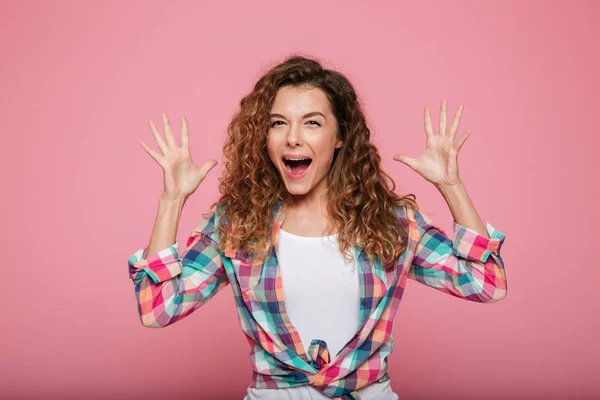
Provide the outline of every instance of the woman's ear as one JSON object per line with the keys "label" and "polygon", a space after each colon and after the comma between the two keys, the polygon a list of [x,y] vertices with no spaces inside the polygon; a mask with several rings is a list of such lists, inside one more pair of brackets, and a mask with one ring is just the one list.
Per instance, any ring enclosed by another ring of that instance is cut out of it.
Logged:
{"label": "woman's ear", "polygon": [[340,139],[336,144],[335,148],[338,149],[342,147],[343,142]]}

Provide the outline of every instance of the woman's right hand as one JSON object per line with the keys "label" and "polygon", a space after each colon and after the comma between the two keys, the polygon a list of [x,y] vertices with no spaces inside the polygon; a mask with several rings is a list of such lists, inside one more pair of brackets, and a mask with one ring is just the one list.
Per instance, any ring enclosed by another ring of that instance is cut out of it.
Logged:
{"label": "woman's right hand", "polygon": [[181,134],[181,147],[177,147],[172,133],[170,124],[166,113],[161,113],[165,132],[166,143],[163,139],[153,122],[149,120],[149,124],[153,132],[156,141],[162,153],[162,156],[148,146],[143,141],[139,142],[146,152],[160,165],[163,170],[164,186],[164,191],[161,198],[168,199],[182,199],[186,200],[195,191],[211,169],[218,163],[213,158],[200,167],[197,166],[193,163],[189,148],[188,124],[186,117],[181,118],[182,133]]}

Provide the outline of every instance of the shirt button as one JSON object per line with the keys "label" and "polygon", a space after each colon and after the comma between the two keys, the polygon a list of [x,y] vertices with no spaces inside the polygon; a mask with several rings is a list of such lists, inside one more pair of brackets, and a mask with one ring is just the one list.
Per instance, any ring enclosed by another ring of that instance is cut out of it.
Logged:
{"label": "shirt button", "polygon": [[363,306],[366,306],[367,304],[367,300],[363,300],[362,303]]}

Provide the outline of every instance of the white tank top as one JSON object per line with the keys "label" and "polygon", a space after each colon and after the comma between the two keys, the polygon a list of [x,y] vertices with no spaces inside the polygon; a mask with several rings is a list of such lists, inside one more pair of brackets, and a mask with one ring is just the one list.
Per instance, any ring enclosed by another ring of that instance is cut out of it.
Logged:
{"label": "white tank top", "polygon": [[[353,260],[346,261],[338,246],[337,234],[321,237],[310,237],[298,236],[280,229],[278,255],[278,262],[282,279],[282,285],[286,310],[290,321],[298,331],[306,352],[314,338],[326,341],[331,360],[354,335],[359,324],[360,298],[358,270]],[[330,399],[309,385],[299,387],[280,389],[265,389],[247,388],[248,393],[244,400],[266,400],[289,399],[294,400],[317,399]],[[358,390],[362,400],[394,400],[399,398],[391,389],[389,380],[381,383],[375,383]]]}
{"label": "white tank top", "polygon": [[337,234],[323,237],[311,237],[297,236],[280,229],[278,258],[286,309],[289,318],[300,334],[305,350],[309,349],[312,339],[320,339],[325,341],[332,360],[343,345],[353,337],[359,322],[359,292],[358,271],[353,261],[345,261],[337,243]]}

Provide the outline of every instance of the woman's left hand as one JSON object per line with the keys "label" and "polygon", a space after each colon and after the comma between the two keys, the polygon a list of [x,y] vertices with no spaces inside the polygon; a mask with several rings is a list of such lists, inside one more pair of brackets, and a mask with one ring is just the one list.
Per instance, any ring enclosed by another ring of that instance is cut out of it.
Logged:
{"label": "woman's left hand", "polygon": [[425,116],[426,150],[417,158],[412,158],[402,154],[397,154],[392,158],[407,165],[437,187],[448,187],[463,183],[459,176],[457,157],[460,149],[472,131],[469,130],[459,138],[455,144],[455,137],[462,112],[463,106],[459,106],[448,132],[446,126],[446,99],[443,99],[441,104],[440,123],[439,134],[434,133],[430,113],[428,107],[425,108]]}

